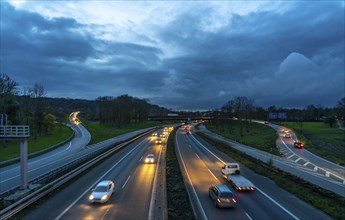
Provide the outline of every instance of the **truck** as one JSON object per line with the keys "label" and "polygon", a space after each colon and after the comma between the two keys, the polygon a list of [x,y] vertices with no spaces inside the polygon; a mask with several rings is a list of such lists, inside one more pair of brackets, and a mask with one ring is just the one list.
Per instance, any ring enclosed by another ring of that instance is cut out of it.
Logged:
{"label": "truck", "polygon": [[251,191],[255,189],[255,187],[253,183],[244,177],[240,175],[240,167],[238,163],[225,163],[222,167],[222,174],[225,179],[230,182],[230,183],[236,190],[241,191]]}

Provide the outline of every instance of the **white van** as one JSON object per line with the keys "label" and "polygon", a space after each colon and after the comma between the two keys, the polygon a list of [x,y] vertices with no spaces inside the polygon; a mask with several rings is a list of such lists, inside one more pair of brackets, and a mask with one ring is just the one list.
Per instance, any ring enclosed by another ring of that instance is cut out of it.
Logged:
{"label": "white van", "polygon": [[240,173],[240,168],[238,163],[225,163],[222,167],[222,173],[225,175],[234,174],[239,175]]}

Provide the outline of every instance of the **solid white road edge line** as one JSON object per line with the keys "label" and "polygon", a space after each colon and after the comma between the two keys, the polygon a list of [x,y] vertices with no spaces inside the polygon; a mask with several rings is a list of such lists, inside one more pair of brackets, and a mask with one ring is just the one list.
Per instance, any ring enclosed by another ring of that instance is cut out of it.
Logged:
{"label": "solid white road edge line", "polygon": [[265,193],[257,187],[254,187],[267,198],[270,200],[283,210],[287,213],[292,217],[297,220],[299,220],[299,218],[294,215],[289,211],[286,209],[281,205]]}
{"label": "solid white road edge line", "polygon": [[[38,159],[31,162],[28,162],[28,165],[34,164],[42,160],[46,160],[57,155],[66,151],[71,147],[71,143],[70,141],[69,147],[61,151],[59,151],[49,156]],[[7,170],[1,172],[4,173],[9,172],[16,169],[20,169],[20,165],[17,166],[12,168],[11,168]],[[5,182],[9,180],[19,176],[19,175],[13,177],[0,182],[0,183]]]}
{"label": "solid white road edge line", "polygon": [[194,187],[190,177],[187,170],[181,154],[179,148],[179,146],[177,138],[175,138],[176,142],[177,148],[178,153],[181,159],[182,164],[185,171],[187,175],[187,177],[189,181],[193,191],[194,195],[197,200],[196,200],[198,204],[200,210],[201,210],[203,219],[207,219],[207,217],[204,211],[200,201]]}
{"label": "solid white road edge line", "polygon": [[[156,188],[157,176],[159,166],[158,163],[159,165],[161,158],[161,154],[163,146],[162,148],[161,146],[160,151],[157,163],[156,162],[156,167],[153,183],[153,187],[151,193],[151,198],[150,202],[149,211],[148,220],[154,219],[153,216],[154,216],[153,213],[153,209],[154,201],[156,200],[156,196],[155,196],[154,192]],[[164,197],[163,199],[165,199]]]}
{"label": "solid white road edge line", "polygon": [[85,191],[75,200],[62,212],[61,213],[58,217],[55,218],[55,220],[58,220],[73,206],[87,193],[91,190],[94,185],[95,185],[102,179],[113,169],[122,161],[130,154],[142,144],[146,139],[145,139],[142,141],[135,147],[130,151],[122,158],[107,171],[95,182]]}
{"label": "solid white road edge line", "polygon": [[[298,218],[289,211],[282,206],[272,198],[270,197],[261,190],[259,188],[255,187],[258,191],[262,193],[264,196],[270,200],[279,207],[287,213],[296,220],[300,218]],[[211,152],[202,144],[194,137],[193,137],[200,145],[214,156],[219,159],[223,164],[224,162]]]}

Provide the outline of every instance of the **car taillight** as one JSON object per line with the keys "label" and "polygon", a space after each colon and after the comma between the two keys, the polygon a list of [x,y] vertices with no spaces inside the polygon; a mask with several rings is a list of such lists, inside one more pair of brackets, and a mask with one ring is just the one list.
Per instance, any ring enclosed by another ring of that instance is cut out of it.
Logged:
{"label": "car taillight", "polygon": [[220,203],[221,203],[221,201],[218,197],[217,199],[217,202]]}
{"label": "car taillight", "polygon": [[232,202],[236,203],[236,202],[235,198],[232,198]]}

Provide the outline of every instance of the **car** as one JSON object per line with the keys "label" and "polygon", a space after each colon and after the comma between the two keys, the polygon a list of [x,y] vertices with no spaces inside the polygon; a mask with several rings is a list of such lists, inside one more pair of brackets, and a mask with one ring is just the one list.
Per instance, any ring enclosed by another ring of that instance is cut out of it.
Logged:
{"label": "car", "polygon": [[297,141],[294,142],[294,147],[299,148],[303,148],[304,146],[305,145],[301,142]]}
{"label": "car", "polygon": [[192,133],[190,131],[186,131],[186,134],[189,135]]}
{"label": "car", "polygon": [[115,183],[113,181],[109,180],[104,180],[100,182],[96,185],[96,186],[92,191],[91,195],[89,197],[89,201],[92,203],[96,202],[99,203],[105,203],[109,200],[111,196],[114,192],[115,187]]}
{"label": "car", "polygon": [[289,133],[285,133],[284,137],[287,138],[291,138],[291,135]]}
{"label": "car", "polygon": [[269,121],[265,121],[264,123],[265,125],[269,125],[271,123]]}
{"label": "car", "polygon": [[153,154],[148,154],[145,159],[145,163],[154,163],[155,159]]}
{"label": "car", "polygon": [[157,144],[162,144],[162,139],[161,138],[157,138],[155,142]]}
{"label": "car", "polygon": [[212,185],[209,189],[209,197],[213,200],[215,207],[228,208],[234,207],[236,204],[237,203],[231,190],[225,185],[218,184],[220,185]]}
{"label": "car", "polygon": [[154,137],[157,137],[157,133],[152,133],[153,138]]}

